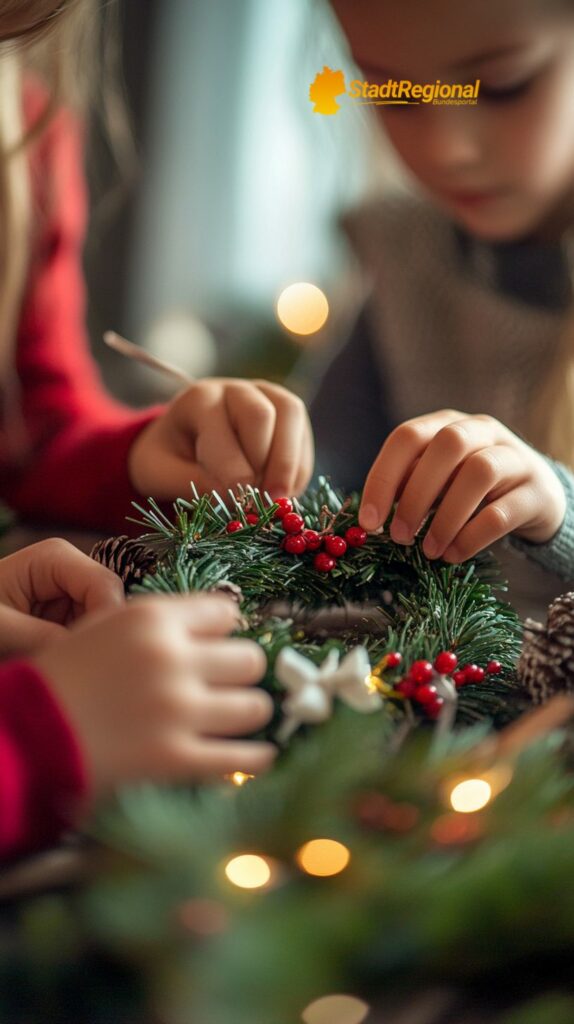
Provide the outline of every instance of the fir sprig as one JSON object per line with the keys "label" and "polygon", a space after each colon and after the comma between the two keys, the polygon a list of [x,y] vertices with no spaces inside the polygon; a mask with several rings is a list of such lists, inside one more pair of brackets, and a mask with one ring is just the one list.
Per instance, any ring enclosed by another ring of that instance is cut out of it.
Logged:
{"label": "fir sprig", "polygon": [[[141,538],[162,549],[161,567],[132,590],[173,594],[212,589],[226,579],[242,588],[242,609],[249,623],[243,635],[259,640],[269,634],[274,642],[266,646],[269,668],[264,685],[274,694],[273,664],[281,648],[287,644],[319,663],[326,655],[325,643],[320,645],[304,618],[314,610],[349,604],[379,608],[377,631],[341,631],[335,645],[343,653],[359,642],[366,644],[373,665],[392,649],[401,650],[404,665],[421,658],[432,659],[441,650],[454,650],[460,662],[485,664],[494,657],[504,666],[501,676],[485,685],[470,685],[460,692],[459,719],[468,722],[486,716],[502,723],[526,706],[519,695],[514,668],[520,649],[522,627],[513,609],[494,594],[505,589],[495,560],[485,552],[469,563],[457,566],[428,560],[422,551],[423,533],[410,548],[393,543],[386,523],[382,533],[371,535],[363,546],[348,550],[330,574],[316,571],[311,557],[296,558],[283,550],[284,531],[275,515],[279,506],[252,486],[228,493],[226,503],[219,494],[199,495],[193,486],[191,500],[179,499],[174,503],[174,517],[171,523],[154,501],[147,510],[139,505],[140,525],[149,531]],[[307,527],[341,534],[357,522],[359,495],[346,496],[321,477],[318,487],[294,502]],[[294,622],[286,629],[277,613],[277,601]],[[231,519],[244,525],[231,534],[226,530]],[[400,677],[399,669],[386,678],[390,685]],[[247,512],[256,513],[258,523],[247,521]],[[509,702],[511,692],[517,700]]]}

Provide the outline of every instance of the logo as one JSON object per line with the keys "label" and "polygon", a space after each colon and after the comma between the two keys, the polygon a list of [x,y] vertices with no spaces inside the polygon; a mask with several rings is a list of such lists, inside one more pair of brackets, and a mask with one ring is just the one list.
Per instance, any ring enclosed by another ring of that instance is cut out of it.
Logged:
{"label": "logo", "polygon": [[384,82],[374,83],[357,79],[353,80],[347,91],[343,71],[324,66],[322,71],[318,72],[309,89],[309,99],[313,105],[313,112],[325,115],[333,115],[341,109],[341,105],[337,101],[337,97],[345,94],[358,102],[360,106],[411,106],[424,104],[443,105],[476,105],[478,101],[480,78],[473,83],[444,83],[439,79],[431,83],[414,83],[409,80],[388,79]]}
{"label": "logo", "polygon": [[335,97],[346,93],[345,78],[342,70],[335,71],[324,65],[322,72],[318,72],[309,90],[309,99],[314,105],[313,112],[328,115],[335,114],[341,108]]}

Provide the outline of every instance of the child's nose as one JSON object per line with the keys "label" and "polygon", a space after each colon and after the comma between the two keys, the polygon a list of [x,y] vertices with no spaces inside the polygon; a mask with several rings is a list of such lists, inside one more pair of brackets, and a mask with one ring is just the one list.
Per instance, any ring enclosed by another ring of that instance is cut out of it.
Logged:
{"label": "child's nose", "polygon": [[419,137],[419,143],[423,149],[427,162],[433,169],[444,172],[450,172],[480,164],[482,153],[481,130],[476,108],[472,107],[440,106],[436,105],[429,109]]}

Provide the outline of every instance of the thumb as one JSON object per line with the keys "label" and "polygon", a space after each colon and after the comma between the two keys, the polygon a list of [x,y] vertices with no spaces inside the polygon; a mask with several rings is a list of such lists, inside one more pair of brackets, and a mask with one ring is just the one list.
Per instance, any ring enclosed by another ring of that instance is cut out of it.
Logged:
{"label": "thumb", "polygon": [[63,626],[39,619],[6,606],[0,606],[0,657],[6,657],[31,654],[66,634],[67,630]]}

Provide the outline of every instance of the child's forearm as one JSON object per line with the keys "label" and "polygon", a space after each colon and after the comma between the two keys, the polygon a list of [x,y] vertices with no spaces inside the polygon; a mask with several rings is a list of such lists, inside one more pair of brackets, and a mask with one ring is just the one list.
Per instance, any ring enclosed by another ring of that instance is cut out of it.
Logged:
{"label": "child's forearm", "polygon": [[87,786],[82,759],[72,731],[38,671],[25,661],[10,661],[0,666],[0,860],[6,860],[57,841],[63,830],[71,824]]}

